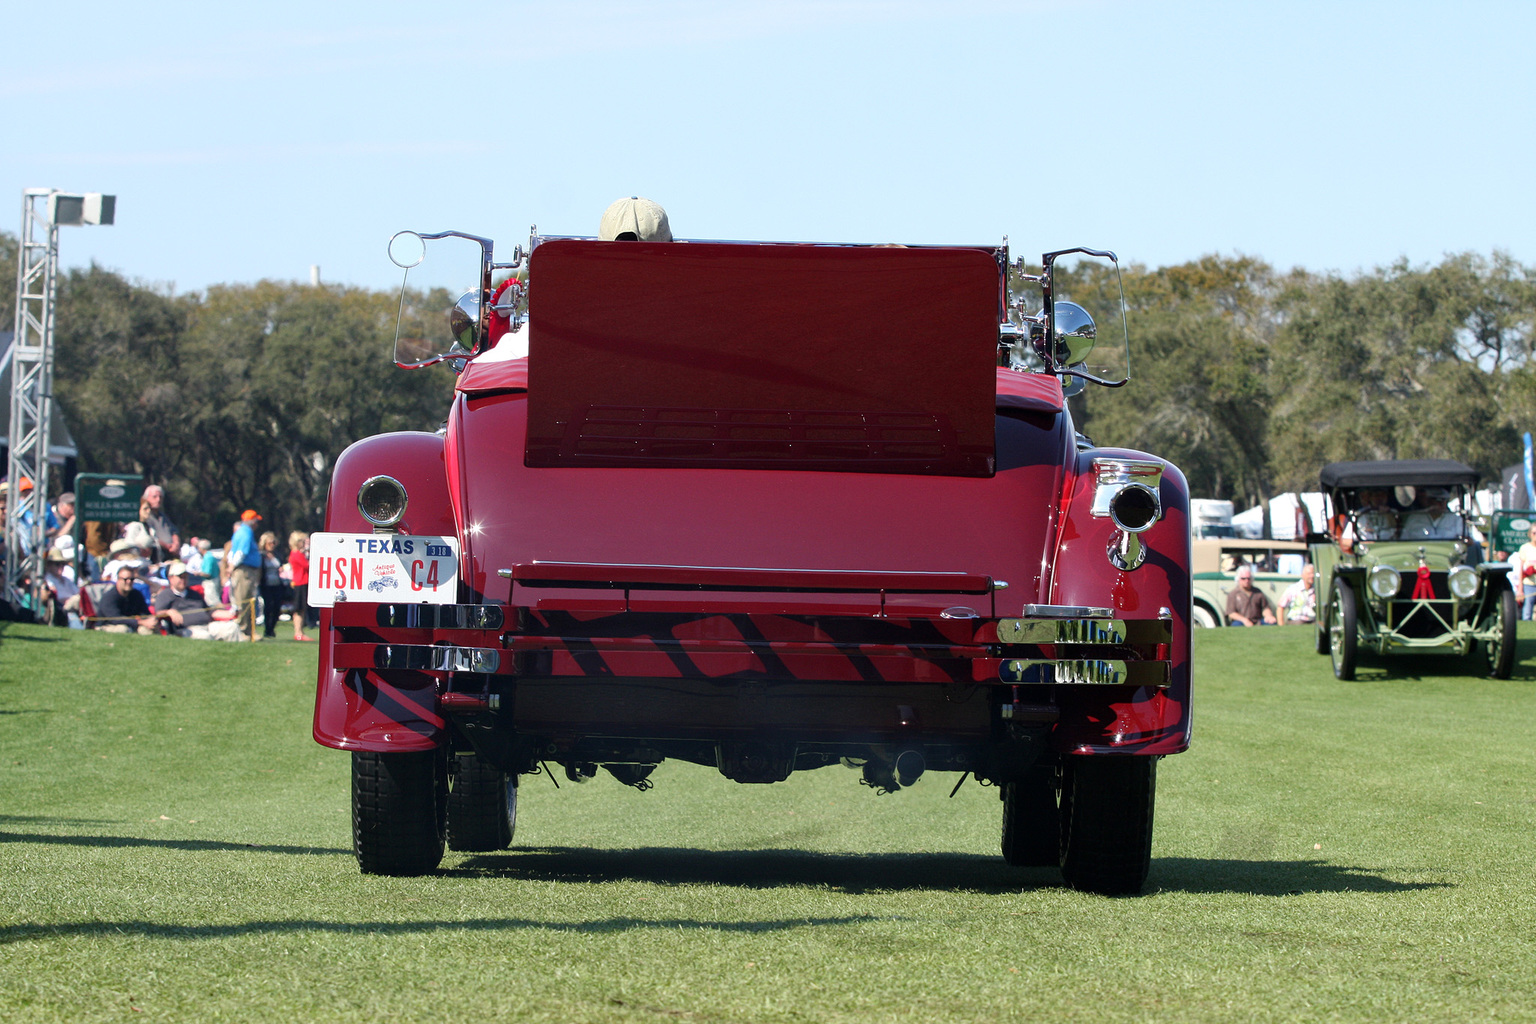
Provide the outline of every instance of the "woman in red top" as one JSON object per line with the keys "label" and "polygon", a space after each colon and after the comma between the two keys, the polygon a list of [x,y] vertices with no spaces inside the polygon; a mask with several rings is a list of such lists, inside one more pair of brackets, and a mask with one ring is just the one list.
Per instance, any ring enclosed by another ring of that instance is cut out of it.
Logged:
{"label": "woman in red top", "polygon": [[291,620],[293,625],[295,641],[309,641],[313,640],[302,631],[308,615],[307,595],[309,572],[309,561],[307,555],[308,535],[300,531],[295,531],[290,534],[288,541],[290,549],[288,563],[291,573],[291,583],[293,590],[293,608]]}

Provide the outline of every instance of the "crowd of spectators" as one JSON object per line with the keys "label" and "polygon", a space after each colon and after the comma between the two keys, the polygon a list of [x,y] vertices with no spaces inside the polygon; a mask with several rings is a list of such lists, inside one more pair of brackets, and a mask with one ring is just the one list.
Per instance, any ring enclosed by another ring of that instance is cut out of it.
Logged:
{"label": "crowd of spectators", "polygon": [[[162,633],[197,639],[248,641],[274,638],[280,620],[288,618],[295,641],[307,641],[308,535],[297,530],[288,536],[287,560],[280,559],[276,533],[257,533],[263,518],[254,510],[246,510],[232,527],[229,541],[220,544],[209,538],[184,537],[166,508],[163,488],[153,484],[143,490],[137,520],[123,524],[91,521],[76,531],[75,495],[65,492],[48,508],[45,533],[47,544],[41,606],[27,609],[35,620],[68,628],[92,628],[121,633]],[[10,612],[27,597],[19,590],[0,598]],[[0,483],[0,529],[5,524],[9,492]],[[33,484],[24,478],[18,483],[18,495],[29,494]]]}

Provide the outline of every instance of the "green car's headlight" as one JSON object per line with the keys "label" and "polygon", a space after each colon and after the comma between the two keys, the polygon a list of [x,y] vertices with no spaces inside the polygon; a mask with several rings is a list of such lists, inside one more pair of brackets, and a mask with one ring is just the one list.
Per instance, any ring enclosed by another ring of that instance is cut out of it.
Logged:
{"label": "green car's headlight", "polygon": [[1455,597],[1461,600],[1469,600],[1477,595],[1480,585],[1480,580],[1476,571],[1469,566],[1461,565],[1450,569],[1448,580],[1450,590]]}
{"label": "green car's headlight", "polygon": [[1396,596],[1401,586],[1401,577],[1398,571],[1389,566],[1379,565],[1371,569],[1369,576],[1369,586],[1373,594],[1382,599],[1390,599]]}

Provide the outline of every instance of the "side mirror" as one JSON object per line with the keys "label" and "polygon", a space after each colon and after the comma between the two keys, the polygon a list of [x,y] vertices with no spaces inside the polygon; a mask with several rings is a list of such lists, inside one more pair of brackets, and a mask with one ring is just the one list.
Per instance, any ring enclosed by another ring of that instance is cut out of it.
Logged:
{"label": "side mirror", "polygon": [[454,345],[464,351],[460,353],[450,352],[449,355],[469,355],[476,352],[479,340],[480,306],[479,296],[477,290],[470,290],[463,293],[453,306],[448,310],[449,331]]}
{"label": "side mirror", "polygon": [[396,233],[390,240],[388,247],[389,258],[396,266],[407,270],[419,265],[425,258],[425,243],[421,235],[416,232],[407,230]]}
{"label": "side mirror", "polygon": [[1094,348],[1097,340],[1097,328],[1091,315],[1080,305],[1065,300],[1053,303],[1055,333],[1053,353],[1056,365],[1066,367],[1083,363]]}

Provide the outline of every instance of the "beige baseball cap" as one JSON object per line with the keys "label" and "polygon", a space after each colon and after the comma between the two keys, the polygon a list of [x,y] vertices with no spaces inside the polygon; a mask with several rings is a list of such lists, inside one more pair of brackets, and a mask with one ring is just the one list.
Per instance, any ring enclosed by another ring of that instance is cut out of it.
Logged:
{"label": "beige baseball cap", "polygon": [[608,207],[600,222],[599,237],[604,240],[672,241],[672,236],[666,212],[660,205],[648,199],[632,196],[617,200]]}

